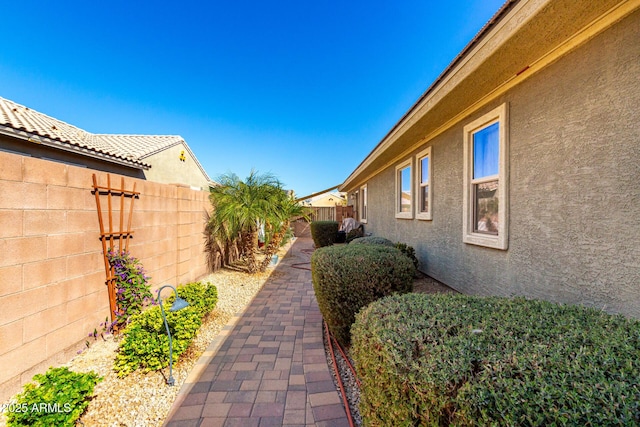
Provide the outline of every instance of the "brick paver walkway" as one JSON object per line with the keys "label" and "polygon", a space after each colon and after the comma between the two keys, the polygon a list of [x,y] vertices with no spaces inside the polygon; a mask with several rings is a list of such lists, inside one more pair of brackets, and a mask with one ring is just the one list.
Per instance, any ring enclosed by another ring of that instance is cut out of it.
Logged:
{"label": "brick paver walkway", "polygon": [[312,242],[310,238],[298,238],[289,251],[276,268],[279,273],[268,280],[244,313],[239,315],[209,347],[208,351],[203,355],[183,387],[165,424],[168,427],[243,426],[348,426],[345,410],[326,362],[322,333],[322,318],[317,305],[311,281],[310,271],[296,268],[292,265],[309,261]]}

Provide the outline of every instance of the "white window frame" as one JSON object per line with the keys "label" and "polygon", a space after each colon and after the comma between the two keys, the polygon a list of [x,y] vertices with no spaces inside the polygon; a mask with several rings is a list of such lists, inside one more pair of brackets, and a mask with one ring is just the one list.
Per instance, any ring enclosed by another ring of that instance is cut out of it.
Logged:
{"label": "white window frame", "polygon": [[[433,192],[432,173],[433,169],[432,164],[431,147],[429,147],[416,154],[416,183],[415,187],[416,189],[415,218],[421,220],[432,220],[432,212],[433,208],[432,203],[432,190]],[[428,171],[427,180],[428,190],[427,194],[428,210],[425,212],[421,211],[422,201],[422,188],[424,183],[422,181],[422,161],[426,158],[428,158]]]}
{"label": "white window frame", "polygon": [[361,193],[360,202],[360,223],[367,223],[368,211],[368,185],[366,184],[359,188]]}
{"label": "white window frame", "polygon": [[[413,176],[414,170],[411,157],[409,159],[397,165],[395,169],[395,218],[402,219],[413,219],[414,211],[414,202],[415,196],[413,188]],[[411,204],[408,212],[401,212],[401,198],[402,192],[400,174],[402,170],[407,167],[410,167],[410,173],[409,180],[411,199]]]}
{"label": "white window frame", "polygon": [[[505,103],[470,123],[464,127],[464,166],[463,170],[464,178],[463,209],[463,242],[502,250],[508,250],[508,240],[509,174],[508,107]],[[473,181],[473,134],[495,123],[499,123],[499,144],[498,175]],[[496,235],[474,232],[475,202],[474,185],[486,181],[491,181],[498,180],[498,234]]]}

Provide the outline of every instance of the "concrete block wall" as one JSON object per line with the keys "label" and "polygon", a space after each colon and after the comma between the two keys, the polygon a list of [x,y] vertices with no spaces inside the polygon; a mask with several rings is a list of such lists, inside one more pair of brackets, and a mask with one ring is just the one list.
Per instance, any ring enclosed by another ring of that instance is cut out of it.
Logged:
{"label": "concrete block wall", "polygon": [[[67,361],[83,348],[86,337],[110,314],[95,197],[92,193],[92,174],[97,173],[99,185],[106,185],[107,173],[0,151],[0,367],[0,402],[7,400],[36,374]],[[134,181],[141,197],[135,200],[132,227],[134,234],[129,246],[130,253],[141,261],[151,279],[153,289],[165,284],[175,285],[200,279],[207,274],[203,240],[204,212],[209,208],[208,193],[174,185],[161,184],[125,177],[125,189],[132,190]],[[120,201],[113,198],[113,222],[119,227]],[[111,175],[112,186],[119,186],[122,178],[118,175]],[[130,199],[125,199],[124,220],[126,225]],[[106,197],[102,196],[103,214],[107,225]]]}

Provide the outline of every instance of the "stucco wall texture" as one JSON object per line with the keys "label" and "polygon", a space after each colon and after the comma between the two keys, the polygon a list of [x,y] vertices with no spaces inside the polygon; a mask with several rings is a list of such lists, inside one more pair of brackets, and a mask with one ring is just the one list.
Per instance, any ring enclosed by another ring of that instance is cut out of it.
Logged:
{"label": "stucco wall texture", "polygon": [[[483,108],[416,150],[432,146],[433,221],[395,219],[394,214],[394,164],[368,182],[369,212],[367,232],[408,243],[416,249],[422,271],[464,293],[480,295],[516,295],[595,307],[610,312],[640,317],[640,109],[637,104],[640,99],[640,12],[636,12],[509,91],[498,100]],[[463,243],[463,126],[504,102],[509,110],[509,248],[503,251]]]}
{"label": "stucco wall texture", "polygon": [[[36,373],[43,373],[49,366],[64,363],[82,347],[88,334],[109,316],[109,308],[95,197],[92,193],[92,174],[96,173],[99,185],[106,186],[107,173],[9,153],[0,152],[0,367],[0,402],[17,392]],[[155,289],[164,284],[176,285],[196,280],[207,274],[203,246],[204,210],[210,207],[207,192],[124,177],[125,189],[132,190],[134,181],[141,197],[135,200],[132,224],[134,235],[129,247],[131,254],[141,260]],[[120,185],[122,176],[111,174],[112,187]],[[114,201],[114,222],[119,223],[119,203]],[[101,199],[106,222],[106,196]],[[129,212],[129,198],[124,211]]]}
{"label": "stucco wall texture", "polygon": [[[208,190],[209,186],[208,178],[203,174],[194,158],[184,144],[178,144],[142,159],[154,166],[144,172],[146,179],[151,181],[164,183],[181,184],[193,187],[199,187],[203,190]],[[181,154],[185,156],[181,161]]]}

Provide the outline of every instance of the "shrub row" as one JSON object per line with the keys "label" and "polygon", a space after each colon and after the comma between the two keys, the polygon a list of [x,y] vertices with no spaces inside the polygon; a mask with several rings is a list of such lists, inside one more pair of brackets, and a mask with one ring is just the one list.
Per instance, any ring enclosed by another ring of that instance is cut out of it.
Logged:
{"label": "shrub row", "polygon": [[419,262],[415,254],[415,249],[412,247],[404,243],[398,242],[394,244],[392,241],[383,237],[373,236],[368,236],[352,239],[352,243],[357,244],[378,244],[388,246],[392,246],[398,249],[406,256],[412,261],[417,272]]}
{"label": "shrub row", "polygon": [[424,426],[453,425],[457,426],[492,425],[520,426],[569,425],[575,426],[640,425],[640,322],[578,306],[564,306],[535,300],[475,297],[460,295],[435,295],[412,294],[388,297],[372,304],[358,314],[352,329],[353,337],[352,355],[362,384],[360,409],[365,425]]}
{"label": "shrub row", "polygon": [[[138,369],[146,372],[163,368],[168,366],[169,342],[160,307],[156,305],[131,318],[131,322],[123,332],[123,337],[119,346],[114,365],[114,369],[121,378]],[[217,302],[217,288],[209,283],[197,282],[177,287],[178,295],[189,303],[187,307],[179,311],[173,312],[169,311],[175,296],[170,297],[163,301],[167,321],[172,338],[174,361],[188,348],[202,323],[202,318],[214,309]]]}
{"label": "shrub row", "polygon": [[336,221],[312,221],[310,224],[311,233],[314,244],[316,248],[318,248],[332,245],[336,242],[337,235],[339,228],[339,223]]}
{"label": "shrub row", "polygon": [[329,328],[341,345],[348,346],[350,342],[350,329],[356,314],[361,308],[382,297],[396,292],[401,293],[411,292],[413,285],[412,280],[415,270],[408,258],[395,248],[381,245],[350,244],[342,246],[334,246],[317,249],[312,256],[311,263],[313,285],[320,310]]}

